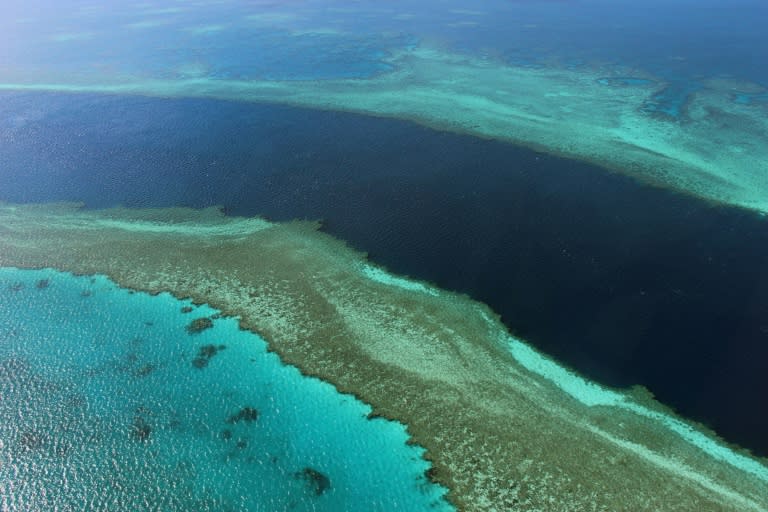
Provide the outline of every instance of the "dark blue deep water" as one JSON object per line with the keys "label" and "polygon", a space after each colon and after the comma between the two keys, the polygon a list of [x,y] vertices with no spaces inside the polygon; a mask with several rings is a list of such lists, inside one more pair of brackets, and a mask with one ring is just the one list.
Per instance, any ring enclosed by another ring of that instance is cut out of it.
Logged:
{"label": "dark blue deep water", "polygon": [[20,202],[79,200],[94,208],[113,206],[221,205],[230,215],[261,215],[276,221],[295,218],[323,219],[325,231],[347,241],[393,271],[433,282],[444,288],[461,291],[490,305],[516,334],[596,380],[615,386],[645,385],[664,403],[710,426],[726,438],[768,456],[768,412],[765,407],[768,380],[768,220],[758,214],[708,203],[655,188],[583,163],[561,159],[507,144],[430,130],[407,122],[276,106],[192,99],[174,100],[111,96],[36,94],[3,94],[0,103],[0,200]]}

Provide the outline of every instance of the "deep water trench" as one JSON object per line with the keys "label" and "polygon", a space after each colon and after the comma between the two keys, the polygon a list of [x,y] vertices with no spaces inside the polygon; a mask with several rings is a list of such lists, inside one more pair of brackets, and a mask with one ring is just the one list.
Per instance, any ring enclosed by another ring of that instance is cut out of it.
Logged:
{"label": "deep water trench", "polygon": [[712,427],[725,438],[768,456],[768,412],[765,407],[768,381],[768,219],[747,211],[723,207],[649,186],[584,163],[562,159],[507,144],[426,129],[409,122],[277,106],[194,99],[169,100],[138,97],[3,93],[0,127],[0,200],[19,202],[79,200],[94,208],[113,206],[223,205],[230,215],[261,215],[277,221],[298,218],[322,219],[326,231],[369,253],[372,260],[394,271],[466,293],[494,308],[513,332],[591,378],[613,386],[646,385],[662,402]]}

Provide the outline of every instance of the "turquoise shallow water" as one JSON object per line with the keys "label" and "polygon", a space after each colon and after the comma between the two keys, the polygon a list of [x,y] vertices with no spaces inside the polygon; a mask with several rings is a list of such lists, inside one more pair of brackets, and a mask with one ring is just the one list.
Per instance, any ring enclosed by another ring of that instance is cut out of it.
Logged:
{"label": "turquoise shallow water", "polygon": [[[238,329],[237,319],[217,317],[216,310],[179,301],[166,294],[152,296],[121,289],[104,277],[78,277],[49,270],[33,271],[2,268],[0,274],[0,509],[12,511],[57,510],[255,510],[273,511],[414,510],[452,510],[443,498],[444,489],[428,482],[421,448],[405,445],[408,437],[403,425],[379,419],[368,420],[369,407],[350,396],[337,393],[332,386],[283,365],[258,336]],[[200,332],[189,332],[192,321],[212,317],[211,327],[199,320]]]}

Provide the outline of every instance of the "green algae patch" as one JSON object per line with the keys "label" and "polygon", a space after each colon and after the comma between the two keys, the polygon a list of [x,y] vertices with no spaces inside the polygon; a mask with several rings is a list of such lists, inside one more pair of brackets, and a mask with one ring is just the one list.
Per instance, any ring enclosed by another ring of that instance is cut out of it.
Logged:
{"label": "green algae patch", "polygon": [[[113,76],[74,70],[71,75],[58,71],[53,75],[8,74],[0,90],[16,90],[131,94],[167,97],[207,97],[243,101],[270,102],[407,119],[435,128],[512,142],[550,153],[588,161],[646,182],[720,203],[768,213],[768,146],[764,143],[768,129],[768,105],[734,102],[733,95],[740,92],[764,93],[764,89],[754,84],[718,79],[705,80],[687,100],[680,119],[666,119],[645,108],[668,84],[638,70],[630,81],[622,75],[606,75],[606,69],[575,69],[556,67],[533,69],[422,46],[393,52],[381,62],[394,70],[368,79],[336,79],[293,81],[223,79],[185,74],[177,79],[127,75]],[[620,80],[621,86],[609,85]]]}
{"label": "green algae patch", "polygon": [[[228,218],[215,209],[197,211],[184,209],[81,211],[76,205],[26,206],[0,205],[0,265],[27,268],[49,267],[80,274],[105,274],[121,286],[154,293],[165,292],[211,306],[239,319],[242,327],[261,334],[285,362],[334,384],[340,391],[353,393],[374,407],[373,415],[405,422],[415,442],[425,447],[434,466],[428,477],[450,488],[449,499],[461,510],[657,511],[661,510],[768,511],[768,469],[765,462],[728,446],[703,429],[682,420],[640,393],[619,393],[579,380],[510,336],[487,307],[468,298],[393,276],[368,264],[362,255],[305,222],[276,224],[256,219]],[[258,412],[246,405],[231,412],[238,421],[257,421]],[[138,442],[151,438],[151,432],[138,419],[130,433]],[[321,476],[305,473],[307,481],[324,488]],[[198,355],[209,359],[219,347],[203,347]]]}

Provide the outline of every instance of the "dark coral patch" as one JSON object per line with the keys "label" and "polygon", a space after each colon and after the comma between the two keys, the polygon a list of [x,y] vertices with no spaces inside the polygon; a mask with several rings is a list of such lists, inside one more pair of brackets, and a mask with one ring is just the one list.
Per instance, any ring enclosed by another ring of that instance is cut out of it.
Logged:
{"label": "dark coral patch", "polygon": [[304,480],[307,486],[313,491],[316,496],[322,495],[331,488],[331,483],[329,477],[322,473],[310,467],[306,467],[302,470],[294,474],[295,478]]}
{"label": "dark coral patch", "polygon": [[151,427],[142,416],[136,415],[130,428],[129,433],[131,438],[137,441],[141,441],[143,442],[148,441],[152,431]]}
{"label": "dark coral patch", "polygon": [[201,317],[193,320],[187,325],[186,330],[191,334],[196,334],[213,327],[213,322],[210,318],[206,317]]}
{"label": "dark coral patch", "polygon": [[135,377],[146,377],[151,373],[157,368],[152,364],[146,364],[134,372]]}
{"label": "dark coral patch", "polygon": [[19,447],[24,451],[31,451],[39,449],[44,446],[44,435],[40,433],[31,431],[26,431],[21,433],[19,437]]}
{"label": "dark coral patch", "polygon": [[192,361],[192,366],[198,369],[202,369],[206,367],[207,366],[209,362],[209,358],[199,357],[195,357]]}
{"label": "dark coral patch", "polygon": [[232,437],[232,431],[228,429],[225,429],[221,431],[220,436],[223,440],[230,440]]}
{"label": "dark coral patch", "polygon": [[252,407],[247,406],[242,408],[239,412],[228,417],[229,418],[225,421],[229,424],[239,423],[244,421],[249,423],[257,420],[259,415],[259,411]]}
{"label": "dark coral patch", "polygon": [[216,345],[208,344],[200,347],[198,354],[199,357],[205,357],[209,359],[213,357],[221,350],[225,349],[227,347],[224,345]]}
{"label": "dark coral patch", "polygon": [[193,308],[190,306],[185,306],[181,308],[181,313],[186,314],[192,312],[194,308]]}
{"label": "dark coral patch", "polygon": [[24,289],[24,283],[18,282],[17,283],[13,283],[9,288],[10,290],[14,292],[18,292]]}
{"label": "dark coral patch", "polygon": [[47,288],[50,284],[50,280],[48,279],[41,279],[36,282],[36,288],[39,289],[43,289]]}
{"label": "dark coral patch", "polygon": [[203,346],[199,348],[197,356],[193,359],[192,364],[195,368],[201,369],[206,367],[211,359],[220,351],[225,349],[227,347],[224,345],[215,345],[209,344]]}

